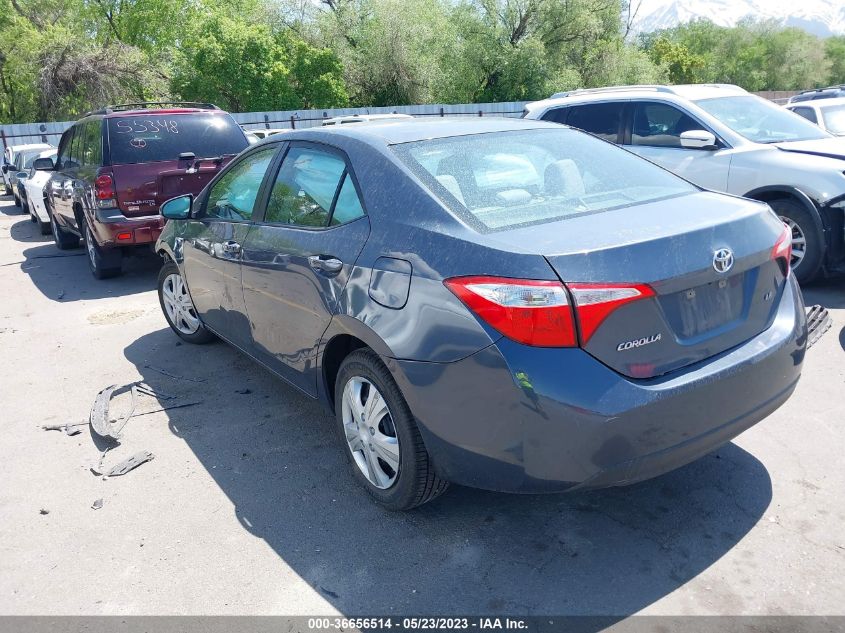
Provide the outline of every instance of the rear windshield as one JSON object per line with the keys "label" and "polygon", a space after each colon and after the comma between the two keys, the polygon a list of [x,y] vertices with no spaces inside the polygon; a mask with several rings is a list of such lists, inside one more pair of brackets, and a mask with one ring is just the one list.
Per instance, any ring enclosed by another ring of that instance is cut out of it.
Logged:
{"label": "rear windshield", "polygon": [[554,221],[571,216],[634,205],[698,191],[694,186],[662,169],[612,144],[572,129],[556,128],[499,132],[413,142],[393,146],[394,151],[448,207],[480,229],[493,230]]}
{"label": "rear windshield", "polygon": [[237,154],[248,146],[244,133],[230,116],[218,114],[181,114],[152,112],[141,116],[117,117],[108,119],[110,158],[111,164],[130,164],[174,160],[182,153],[191,152],[198,158],[206,158]]}

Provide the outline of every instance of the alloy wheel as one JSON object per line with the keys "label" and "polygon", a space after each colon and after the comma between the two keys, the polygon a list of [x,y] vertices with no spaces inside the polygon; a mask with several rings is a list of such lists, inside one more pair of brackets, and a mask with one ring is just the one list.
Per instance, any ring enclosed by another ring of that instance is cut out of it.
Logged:
{"label": "alloy wheel", "polygon": [[806,237],[802,228],[795,221],[788,217],[784,216],[779,216],[782,222],[790,229],[791,233],[792,255],[790,265],[793,270],[797,268],[803,260],[806,254]]}
{"label": "alloy wheel", "polygon": [[167,276],[162,285],[162,300],[169,320],[179,332],[190,336],[199,330],[200,322],[183,279],[181,275],[173,273]]}
{"label": "alloy wheel", "polygon": [[347,382],[343,390],[342,403],[342,416],[344,433],[350,451],[358,467],[370,483],[378,489],[389,489],[397,480],[400,464],[399,440],[387,402],[372,382],[360,376],[353,376]]}

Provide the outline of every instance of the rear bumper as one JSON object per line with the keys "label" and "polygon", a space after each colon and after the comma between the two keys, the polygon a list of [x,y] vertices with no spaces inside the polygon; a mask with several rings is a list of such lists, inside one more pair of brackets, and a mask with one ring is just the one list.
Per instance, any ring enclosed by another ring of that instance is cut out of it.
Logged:
{"label": "rear bumper", "polygon": [[806,320],[801,296],[795,279],[791,276],[772,326],[749,341],[722,354],[660,378],[645,380],[626,379],[579,349],[530,348],[505,339],[455,363],[388,361],[415,415],[437,471],[443,478],[463,485],[511,492],[538,492],[631,484],[677,468],[717,448],[771,413],[790,397],[800,376],[806,344]]}
{"label": "rear bumper", "polygon": [[154,215],[131,218],[124,216],[119,209],[96,209],[95,214],[96,221],[91,224],[100,246],[109,247],[116,247],[151,244],[155,243],[162,231],[166,220],[160,215]]}

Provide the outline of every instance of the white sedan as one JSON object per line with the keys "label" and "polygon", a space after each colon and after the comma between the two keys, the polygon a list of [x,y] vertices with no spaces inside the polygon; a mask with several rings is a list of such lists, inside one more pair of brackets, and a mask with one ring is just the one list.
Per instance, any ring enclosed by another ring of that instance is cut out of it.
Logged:
{"label": "white sedan", "polygon": [[[47,235],[51,233],[50,218],[45,205],[45,197],[44,190],[51,177],[52,172],[46,171],[39,171],[31,167],[26,178],[20,181],[23,185],[26,195],[23,205],[30,215],[32,222],[38,223],[42,235]],[[56,154],[56,149],[39,154],[40,158],[54,158]]]}

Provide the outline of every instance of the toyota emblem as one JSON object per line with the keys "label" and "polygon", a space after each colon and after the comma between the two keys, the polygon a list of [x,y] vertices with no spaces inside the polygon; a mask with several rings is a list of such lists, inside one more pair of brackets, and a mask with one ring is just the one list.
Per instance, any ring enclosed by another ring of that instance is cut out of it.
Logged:
{"label": "toyota emblem", "polygon": [[719,273],[728,273],[734,264],[734,256],[731,250],[727,248],[723,248],[715,251],[713,258],[713,268]]}

